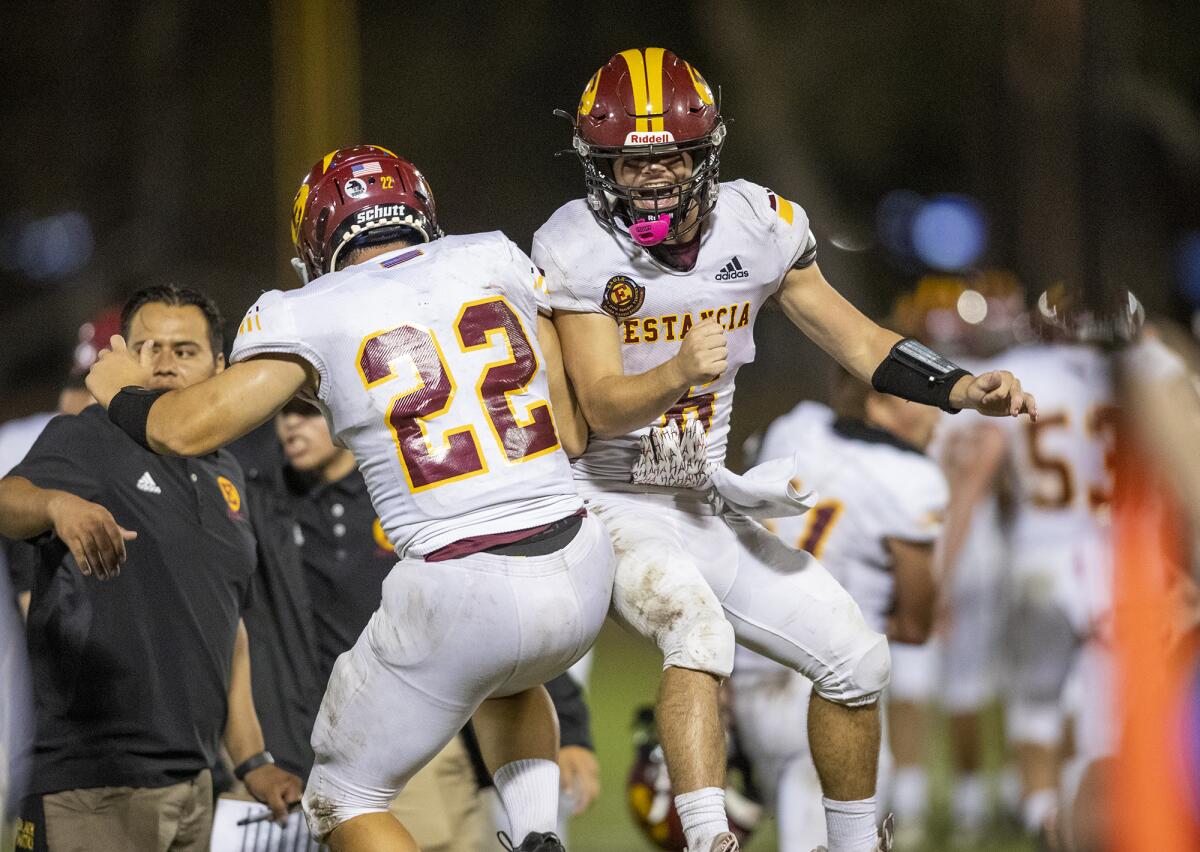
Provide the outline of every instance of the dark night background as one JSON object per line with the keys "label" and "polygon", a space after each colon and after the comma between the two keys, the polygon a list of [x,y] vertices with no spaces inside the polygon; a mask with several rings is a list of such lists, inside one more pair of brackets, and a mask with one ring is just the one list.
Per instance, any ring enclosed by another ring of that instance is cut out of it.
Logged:
{"label": "dark night background", "polygon": [[[1013,270],[1030,294],[1060,280],[1088,295],[1119,282],[1137,290],[1153,316],[1189,324],[1192,307],[1182,292],[1200,273],[1180,249],[1200,228],[1200,5],[1193,2],[866,2],[525,3],[249,2],[237,4],[144,1],[127,3],[7,2],[0,14],[5,46],[0,63],[3,209],[0,218],[0,420],[51,407],[83,322],[140,286],[164,280],[202,286],[215,295],[233,325],[262,288],[293,286],[286,223],[295,186],[311,162],[333,147],[366,140],[391,147],[415,161],[432,182],[444,224],[454,232],[501,229],[522,245],[558,205],[582,192],[581,169],[572,157],[554,157],[568,144],[569,128],[551,109],[573,109],[585,80],[610,54],[627,47],[660,44],[689,59],[722,91],[723,112],[732,122],[721,174],[764,183],[807,207],[821,246],[820,261],[828,279],[877,317],[927,270],[918,260],[886,250],[875,236],[880,200],[895,190],[966,194],[987,214],[989,247],[971,267]],[[821,394],[831,363],[798,337],[776,312],[759,324],[759,362],[743,372],[733,445],[803,394]]]}

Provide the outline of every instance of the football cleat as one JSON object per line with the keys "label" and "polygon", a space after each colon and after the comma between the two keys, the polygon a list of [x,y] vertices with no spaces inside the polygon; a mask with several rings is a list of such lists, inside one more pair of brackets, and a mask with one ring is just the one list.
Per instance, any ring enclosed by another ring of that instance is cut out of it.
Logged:
{"label": "football cleat", "polygon": [[[894,817],[891,813],[885,818],[878,834],[878,842],[876,848],[876,852],[892,852],[894,832]],[[813,852],[828,852],[827,847],[822,846],[814,848]]]}
{"label": "football cleat", "polygon": [[510,838],[503,832],[498,832],[497,837],[503,848],[509,852],[565,852],[565,848],[559,837],[553,833],[529,832],[520,845],[514,847]]}
{"label": "football cleat", "polygon": [[709,848],[708,852],[740,852],[740,845],[736,836],[730,832],[723,832],[715,838]]}

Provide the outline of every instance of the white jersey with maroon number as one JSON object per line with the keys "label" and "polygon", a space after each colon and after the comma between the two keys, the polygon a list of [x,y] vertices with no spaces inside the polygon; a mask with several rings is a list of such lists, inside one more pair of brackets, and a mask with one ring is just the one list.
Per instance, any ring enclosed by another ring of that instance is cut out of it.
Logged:
{"label": "white jersey with maroon number", "polygon": [[401,555],[421,556],[461,538],[522,529],[553,522],[581,507],[552,419],[543,357],[535,336],[538,308],[545,309],[543,280],[526,255],[499,232],[451,237],[390,253],[322,277],[299,290],[266,292],[245,316],[233,347],[232,362],[270,353],[295,353],[313,365],[320,377],[319,397],[336,439],[353,452],[387,536]]}
{"label": "white jersey with maroon number", "polygon": [[871,627],[883,633],[894,596],[894,579],[887,539],[930,544],[939,535],[949,493],[945,479],[938,465],[921,451],[861,422],[834,418],[827,407],[805,401],[770,425],[759,458],[787,457],[799,450],[797,474],[801,489],[818,491],[818,504],[805,515],[774,520],[771,526],[786,543],[813,554],[855,599]]}
{"label": "white jersey with maroon number", "polygon": [[722,184],[714,211],[702,225],[698,258],[693,269],[683,273],[662,264],[624,235],[610,232],[597,222],[582,199],[562,206],[536,233],[533,243],[533,260],[544,272],[554,310],[606,314],[615,319],[621,335],[624,373],[641,374],[667,361],[678,352],[683,336],[702,318],[713,316],[728,332],[728,369],[713,382],[691,388],[666,415],[627,435],[612,439],[592,438],[585,454],[574,463],[577,478],[627,482],[639,451],[639,436],[668,419],[699,418],[706,428],[709,457],[715,464],[724,460],[737,370],[754,359],[753,324],[764,302],[775,293],[788,269],[816,251],[805,210],[764,188],[742,180]]}
{"label": "white jersey with maroon number", "polygon": [[1058,547],[1101,532],[1107,525],[1111,495],[1111,470],[1116,414],[1107,359],[1097,348],[1075,344],[1052,344],[1022,347],[1008,351],[995,360],[1019,378],[1023,387],[1034,394],[1038,407],[1038,420],[1001,418],[1000,422],[1011,432],[1009,444],[1017,501],[1012,537],[1015,552],[1052,545]]}

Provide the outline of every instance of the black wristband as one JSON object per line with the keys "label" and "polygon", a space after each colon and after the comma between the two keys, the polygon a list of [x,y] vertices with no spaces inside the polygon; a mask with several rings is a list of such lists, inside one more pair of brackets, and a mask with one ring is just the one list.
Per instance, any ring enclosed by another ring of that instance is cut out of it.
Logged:
{"label": "black wristband", "polygon": [[879,365],[872,376],[872,387],[879,392],[891,394],[907,400],[938,407],[950,413],[955,413],[959,410],[950,406],[950,394],[957,380],[970,373],[911,338],[904,338],[893,346],[888,355]]}
{"label": "black wristband", "polygon": [[243,781],[246,775],[252,771],[266,765],[272,765],[276,762],[269,751],[264,750],[251,756],[235,767],[233,771],[235,776],[239,781]]}
{"label": "black wristband", "polygon": [[134,386],[125,386],[111,400],[108,407],[108,418],[144,448],[151,449],[148,443],[146,432],[148,416],[151,408],[156,400],[168,391],[164,389],[155,390]]}

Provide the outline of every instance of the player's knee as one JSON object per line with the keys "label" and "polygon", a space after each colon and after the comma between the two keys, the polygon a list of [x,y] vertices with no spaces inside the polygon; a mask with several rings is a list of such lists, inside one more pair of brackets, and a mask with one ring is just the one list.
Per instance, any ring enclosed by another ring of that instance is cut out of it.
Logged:
{"label": "player's knee", "polygon": [[829,668],[825,674],[814,680],[814,690],[822,697],[831,702],[847,706],[864,706],[875,702],[888,684],[891,671],[891,658],[886,637],[869,629],[860,639],[861,649],[844,657],[845,662]]}
{"label": "player's knee", "polygon": [[1006,712],[1007,734],[1012,741],[1050,747],[1058,744],[1062,737],[1065,719],[1063,711],[1059,703],[1053,700],[1037,700],[1026,698],[1011,699]]}
{"label": "player's knee", "polygon": [[664,654],[664,666],[672,666],[707,672],[719,677],[727,677],[732,673],[735,648],[734,630],[718,606],[715,610],[705,606],[699,606],[689,613],[681,612],[674,624],[660,635],[660,646]]}
{"label": "player's knee", "polygon": [[331,774],[329,764],[319,763],[319,755],[317,766],[313,768],[302,800],[309,833],[319,842],[327,842],[334,829],[356,817],[371,814],[386,814],[398,791],[382,790],[337,779],[336,771]]}

